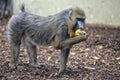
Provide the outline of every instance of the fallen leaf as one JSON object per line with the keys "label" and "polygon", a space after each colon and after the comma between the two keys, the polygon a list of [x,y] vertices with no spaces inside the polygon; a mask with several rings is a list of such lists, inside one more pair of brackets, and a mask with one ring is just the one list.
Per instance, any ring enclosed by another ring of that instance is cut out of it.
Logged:
{"label": "fallen leaf", "polygon": [[58,64],[58,61],[55,61],[55,64]]}
{"label": "fallen leaf", "polygon": [[92,57],[97,60],[100,59],[100,58],[96,56]]}
{"label": "fallen leaf", "polygon": [[103,49],[103,46],[101,45],[96,46],[100,49]]}
{"label": "fallen leaf", "polygon": [[84,53],[85,57],[88,57],[88,54],[90,53]]}
{"label": "fallen leaf", "polygon": [[70,54],[74,56],[75,54],[75,52],[71,52]]}
{"label": "fallen leaf", "polygon": [[50,56],[49,55],[47,60],[50,61],[52,57]]}
{"label": "fallen leaf", "polygon": [[52,48],[52,46],[49,46],[48,49]]}
{"label": "fallen leaf", "polygon": [[85,51],[89,51],[90,49],[91,48],[86,48]]}
{"label": "fallen leaf", "polygon": [[102,60],[103,63],[105,63],[105,60]]}
{"label": "fallen leaf", "polygon": [[117,57],[116,60],[120,60],[120,57]]}
{"label": "fallen leaf", "polygon": [[2,51],[2,53],[5,53],[5,51]]}
{"label": "fallen leaf", "polygon": [[120,62],[117,63],[120,64]]}
{"label": "fallen leaf", "polygon": [[84,68],[92,70],[95,70],[97,68],[86,66]]}

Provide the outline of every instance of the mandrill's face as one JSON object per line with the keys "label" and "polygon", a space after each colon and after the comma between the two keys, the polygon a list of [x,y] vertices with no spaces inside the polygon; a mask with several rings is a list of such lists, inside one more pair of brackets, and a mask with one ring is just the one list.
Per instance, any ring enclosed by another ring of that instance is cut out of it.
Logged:
{"label": "mandrill's face", "polygon": [[[76,24],[74,28],[80,29],[82,30],[85,29],[85,17],[86,19],[85,12],[83,10],[77,7],[75,8],[73,8],[73,10],[71,14],[71,19],[73,22],[74,20]],[[76,30],[77,29],[75,29],[75,30]]]}
{"label": "mandrill's face", "polygon": [[74,16],[76,17],[71,17],[74,22],[75,20],[74,32],[75,30],[75,36],[78,36],[82,34],[83,34],[87,33],[84,31],[85,27],[85,17],[86,19],[85,13],[82,9],[78,8],[74,8],[73,11],[72,15],[70,16]]}
{"label": "mandrill's face", "polygon": [[86,19],[85,13],[82,9],[78,8],[75,10],[77,10],[76,13],[77,13],[76,17],[76,21],[78,28],[82,30],[85,29],[85,17]]}
{"label": "mandrill's face", "polygon": [[85,29],[85,19],[81,18],[76,18],[77,29],[78,28],[82,30]]}

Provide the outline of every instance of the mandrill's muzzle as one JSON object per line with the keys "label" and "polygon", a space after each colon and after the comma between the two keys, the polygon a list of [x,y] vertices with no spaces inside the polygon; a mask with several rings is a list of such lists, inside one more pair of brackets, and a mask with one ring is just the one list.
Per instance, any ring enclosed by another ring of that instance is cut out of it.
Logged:
{"label": "mandrill's muzzle", "polygon": [[77,23],[80,30],[81,28],[81,30],[85,29],[85,27],[84,20],[79,18],[77,18]]}

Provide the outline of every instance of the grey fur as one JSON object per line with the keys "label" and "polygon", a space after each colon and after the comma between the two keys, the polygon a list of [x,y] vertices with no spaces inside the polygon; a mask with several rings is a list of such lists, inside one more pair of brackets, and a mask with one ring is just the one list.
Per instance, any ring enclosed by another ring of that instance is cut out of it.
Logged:
{"label": "grey fur", "polygon": [[[16,15],[12,16],[12,17],[9,22],[7,28],[7,39],[10,46],[11,52],[11,63],[8,65],[12,68],[16,68],[18,61],[19,54],[20,50],[20,46],[21,42],[24,42],[25,46],[26,46],[29,57],[29,61],[30,65],[34,66],[38,66],[37,63],[37,56],[36,45],[40,44],[41,45],[51,45],[53,42],[53,46],[57,49],[61,49],[61,56],[59,74],[60,74],[65,71],[67,61],[69,53],[71,46],[75,44],[86,40],[88,36],[87,34],[84,34],[80,36],[76,36],[71,38],[68,33],[68,23],[65,21],[70,20],[73,21],[70,19],[72,8],[68,9],[65,10],[54,15],[53,15],[46,17],[36,15],[28,13],[25,10],[23,5],[23,8],[21,8],[21,12]],[[76,28],[77,30],[78,28],[76,24],[76,17],[74,23],[73,25],[72,23],[71,29],[75,32]],[[77,12],[81,12],[83,17],[85,17],[83,11],[82,12],[81,10]],[[76,13],[78,14],[72,17],[75,17],[78,15],[81,15],[81,14]],[[76,9],[79,10],[78,8]]]}
{"label": "grey fur", "polygon": [[[68,9],[66,10],[65,10],[57,14],[46,17],[44,17],[32,14],[25,12],[20,12],[19,14],[12,16],[12,17],[9,22],[7,28],[7,35],[8,41],[11,45],[13,42],[13,39],[14,41],[15,43],[20,42],[21,38],[23,38],[24,33],[27,33],[29,38],[32,42],[32,43],[37,44],[47,45],[53,42],[54,41],[54,37],[57,32],[61,27],[65,29],[66,31],[66,35],[67,33],[67,29],[66,18],[69,18],[70,14],[69,16],[69,9]],[[15,40],[10,37],[14,35]]]}

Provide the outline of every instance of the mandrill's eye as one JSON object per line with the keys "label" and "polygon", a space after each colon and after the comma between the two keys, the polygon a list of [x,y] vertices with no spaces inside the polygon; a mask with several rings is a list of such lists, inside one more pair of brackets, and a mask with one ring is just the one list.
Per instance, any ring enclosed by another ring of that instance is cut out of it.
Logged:
{"label": "mandrill's eye", "polygon": [[77,17],[77,22],[78,26],[80,29],[84,29],[85,28],[84,23],[84,19],[78,18]]}

